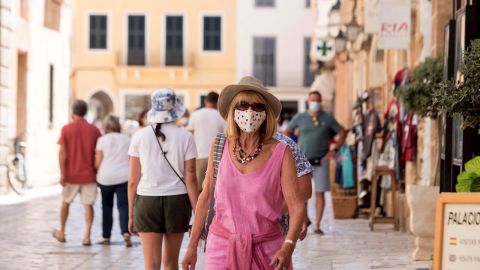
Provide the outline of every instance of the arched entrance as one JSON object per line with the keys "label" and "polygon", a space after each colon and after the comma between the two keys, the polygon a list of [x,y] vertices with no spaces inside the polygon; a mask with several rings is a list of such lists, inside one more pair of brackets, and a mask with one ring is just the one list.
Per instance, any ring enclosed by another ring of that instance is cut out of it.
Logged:
{"label": "arched entrance", "polygon": [[95,124],[100,127],[101,123],[105,116],[106,116],[113,111],[113,102],[109,95],[103,91],[99,91],[92,95],[90,99],[88,100],[89,110],[86,117],[89,122]]}

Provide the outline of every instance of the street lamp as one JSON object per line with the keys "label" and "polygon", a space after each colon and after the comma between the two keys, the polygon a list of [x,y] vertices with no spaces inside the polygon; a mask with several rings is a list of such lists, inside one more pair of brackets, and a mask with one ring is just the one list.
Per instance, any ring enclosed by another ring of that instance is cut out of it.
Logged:
{"label": "street lamp", "polygon": [[356,22],[356,19],[355,14],[352,19],[352,22],[346,26],[346,35],[348,40],[352,42],[355,41],[359,34],[361,30],[361,26]]}
{"label": "street lamp", "polygon": [[354,6],[352,10],[352,21],[347,25],[346,26],[346,36],[349,41],[354,42],[357,38],[361,31],[361,26],[357,23],[356,16],[355,12],[357,7],[357,1],[355,1],[354,4]]}
{"label": "street lamp", "polygon": [[346,45],[347,41],[343,33],[344,32],[340,30],[338,34],[335,38],[335,51],[338,53],[342,52],[346,50]]}
{"label": "street lamp", "polygon": [[338,35],[341,28],[341,24],[340,5],[340,1],[338,0],[337,1],[334,6],[333,5],[329,13],[329,17],[328,30],[329,34],[331,37],[335,37]]}

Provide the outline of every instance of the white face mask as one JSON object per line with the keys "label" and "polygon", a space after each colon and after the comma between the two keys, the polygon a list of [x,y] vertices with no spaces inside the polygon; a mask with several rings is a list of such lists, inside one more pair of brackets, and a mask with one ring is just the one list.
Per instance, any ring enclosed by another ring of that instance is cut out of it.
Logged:
{"label": "white face mask", "polygon": [[320,102],[313,101],[309,101],[308,103],[309,107],[309,110],[315,113],[320,111],[321,110],[321,106]]}
{"label": "white face mask", "polygon": [[241,130],[248,133],[255,132],[258,130],[266,118],[266,113],[265,111],[259,112],[257,112],[251,109],[249,109],[245,111],[241,111],[237,109],[235,109],[234,116],[234,120]]}

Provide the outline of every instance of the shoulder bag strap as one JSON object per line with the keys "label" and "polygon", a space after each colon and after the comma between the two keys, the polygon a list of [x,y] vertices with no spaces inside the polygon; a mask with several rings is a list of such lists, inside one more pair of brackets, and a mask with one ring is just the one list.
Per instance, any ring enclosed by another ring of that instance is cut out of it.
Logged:
{"label": "shoulder bag strap", "polygon": [[222,157],[226,138],[225,134],[219,132],[216,136],[214,144],[213,158],[214,172],[212,180],[212,184],[210,192],[210,201],[206,217],[204,229],[202,232],[201,238],[206,241],[208,235],[209,227],[212,221],[215,214],[214,206],[215,202],[214,196],[219,164]]}
{"label": "shoulder bag strap", "polygon": [[225,134],[221,133],[217,133],[214,146],[213,157],[214,172],[213,179],[214,187],[215,187],[218,171],[218,167],[222,157],[224,149],[226,138]]}
{"label": "shoulder bag strap", "polygon": [[177,176],[182,182],[186,187],[186,184],[184,180],[171,164],[166,155],[168,153],[162,149],[164,148],[162,147],[160,142],[155,132],[155,130],[153,126],[151,126],[154,133],[154,135],[158,144],[162,154],[165,159],[170,167]]}

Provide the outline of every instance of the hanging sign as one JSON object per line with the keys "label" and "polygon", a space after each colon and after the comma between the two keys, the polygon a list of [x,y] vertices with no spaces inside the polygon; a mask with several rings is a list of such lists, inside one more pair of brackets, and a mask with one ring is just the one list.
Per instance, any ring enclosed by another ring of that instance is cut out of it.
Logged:
{"label": "hanging sign", "polygon": [[378,49],[408,49],[410,44],[411,26],[411,7],[410,0],[383,0],[378,3],[378,36],[377,45]]}
{"label": "hanging sign", "polygon": [[318,39],[315,46],[315,49],[317,60],[324,62],[327,62],[333,59],[335,55],[335,42],[333,39],[329,39],[321,40],[323,39]]}
{"label": "hanging sign", "polygon": [[433,257],[434,261],[433,270],[476,270],[480,269],[480,193],[443,193],[437,197],[435,236],[435,248]]}

